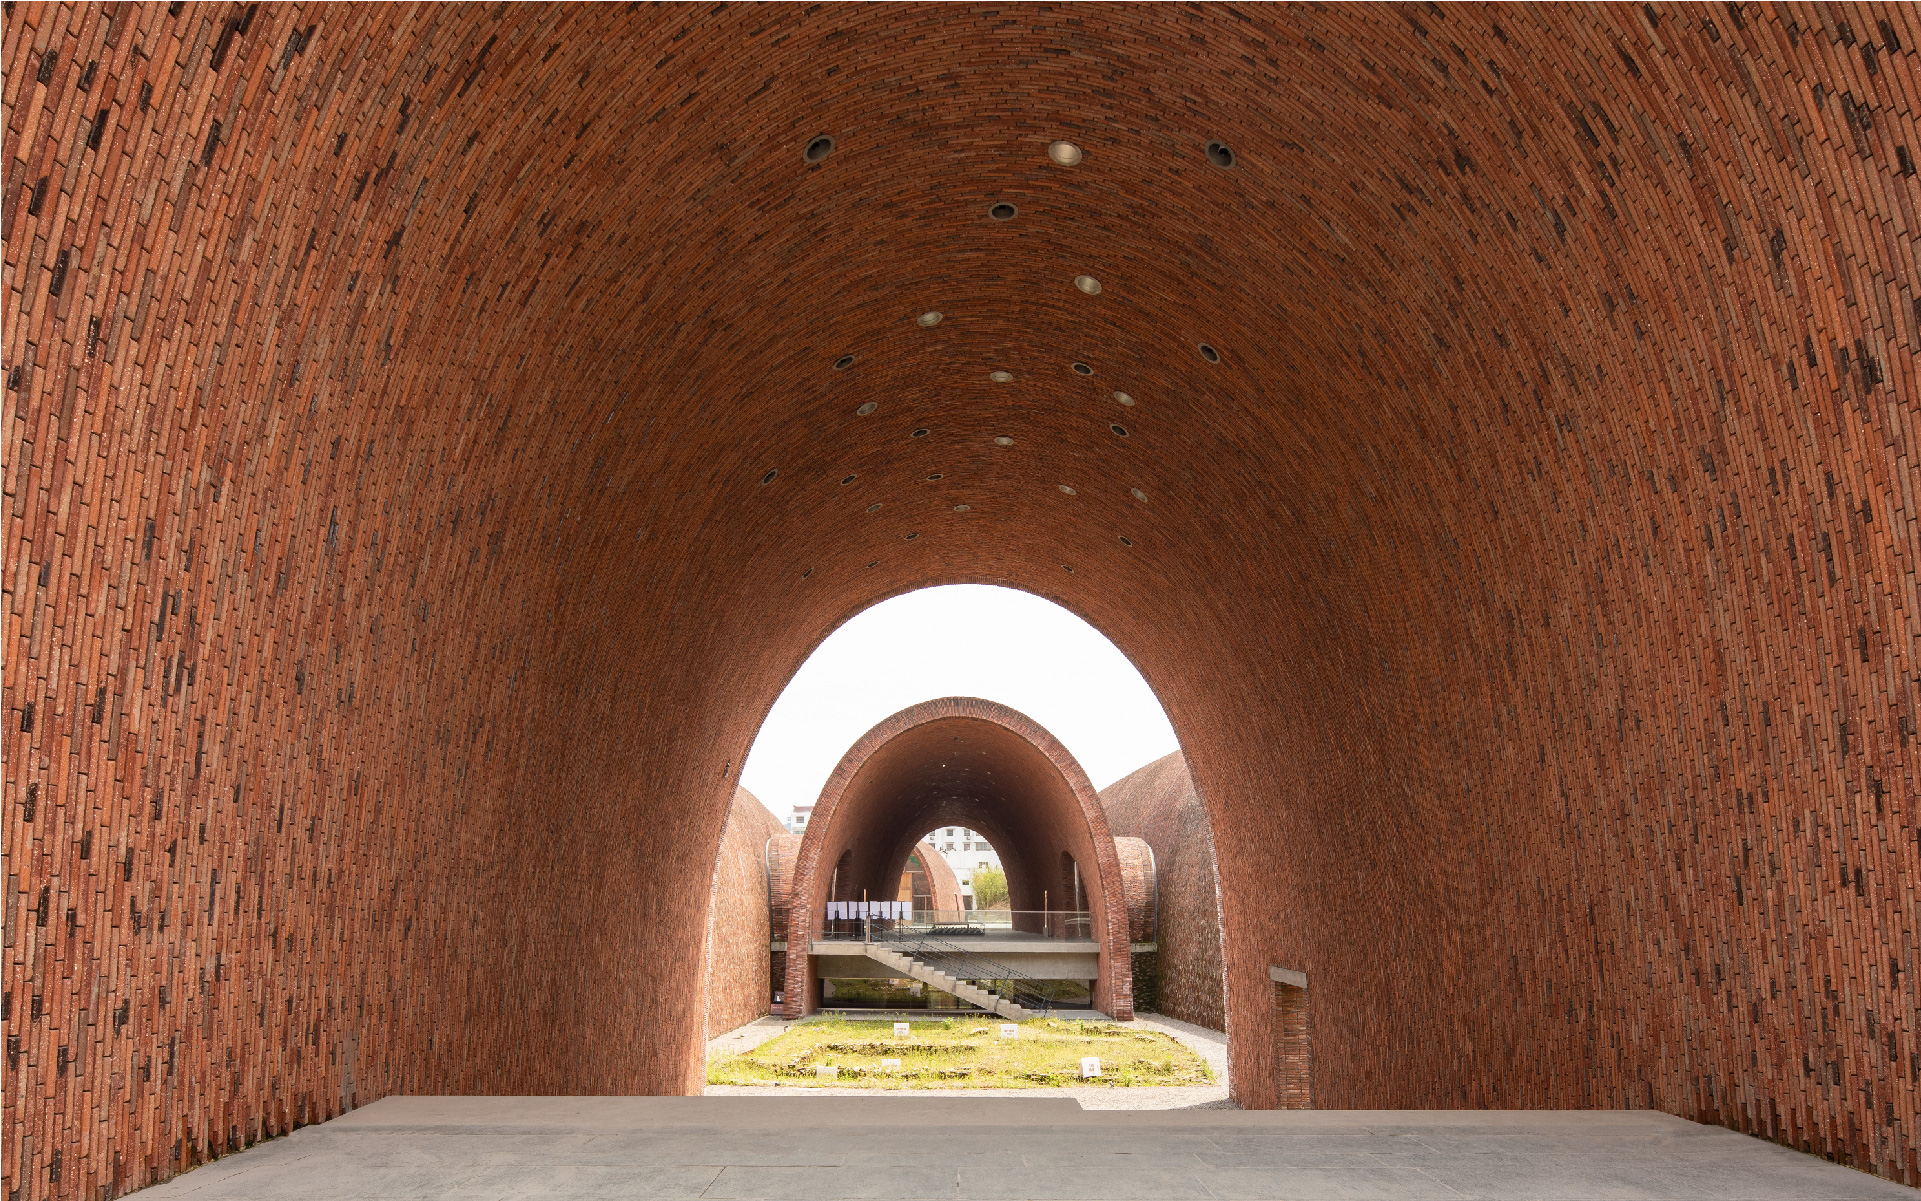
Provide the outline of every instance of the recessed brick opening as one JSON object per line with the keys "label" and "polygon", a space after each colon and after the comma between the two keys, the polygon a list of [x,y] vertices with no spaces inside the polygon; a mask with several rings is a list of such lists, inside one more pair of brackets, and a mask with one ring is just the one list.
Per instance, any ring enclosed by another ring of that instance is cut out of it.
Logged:
{"label": "recessed brick opening", "polygon": [[1313,1109],[1311,1050],[1309,1028],[1309,1002],[1305,976],[1301,973],[1277,969],[1272,973],[1276,1109]]}

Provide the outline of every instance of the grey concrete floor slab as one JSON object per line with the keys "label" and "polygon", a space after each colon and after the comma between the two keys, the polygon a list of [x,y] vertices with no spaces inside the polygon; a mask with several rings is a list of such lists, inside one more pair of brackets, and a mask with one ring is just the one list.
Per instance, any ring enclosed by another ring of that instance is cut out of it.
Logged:
{"label": "grey concrete floor slab", "polygon": [[225,1158],[142,1192],[154,1201],[400,1201],[404,1199],[683,1199],[797,1201],[891,1198],[900,1201],[1468,1201],[1917,1201],[1917,1191],[1726,1130],[1649,1112],[1246,1112],[1235,1110],[1092,1111],[1060,1098],[895,1096],[883,1098],[809,1096],[645,1098],[397,1097]]}

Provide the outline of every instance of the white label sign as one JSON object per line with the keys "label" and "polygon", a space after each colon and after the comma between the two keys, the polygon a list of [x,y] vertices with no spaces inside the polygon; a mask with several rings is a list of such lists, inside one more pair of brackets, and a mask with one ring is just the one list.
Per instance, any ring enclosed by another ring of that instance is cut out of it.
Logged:
{"label": "white label sign", "polygon": [[818,1065],[816,1069],[817,1078],[823,1080],[832,1080],[837,1079],[838,1071],[837,1066],[825,1065]]}
{"label": "white label sign", "polygon": [[1097,1078],[1101,1076],[1100,1062],[1099,1057],[1081,1057],[1081,1078]]}
{"label": "white label sign", "polygon": [[907,1038],[911,1037],[910,1024],[905,1022],[897,1022],[893,1024],[893,1033],[895,1038]]}
{"label": "white label sign", "polygon": [[883,1058],[881,1062],[881,1066],[883,1070],[900,1070],[902,1061],[897,1058]]}
{"label": "white label sign", "polygon": [[1019,1027],[1014,1024],[1001,1024],[999,1028],[1000,1037],[1005,1038],[1017,1038],[1019,1031]]}

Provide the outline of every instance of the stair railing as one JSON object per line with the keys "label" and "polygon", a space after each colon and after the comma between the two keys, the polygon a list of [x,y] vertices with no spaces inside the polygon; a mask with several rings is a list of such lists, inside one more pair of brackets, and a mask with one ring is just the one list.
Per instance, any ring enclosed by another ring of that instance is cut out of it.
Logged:
{"label": "stair railing", "polygon": [[988,982],[1001,985],[1001,989],[983,988],[989,993],[1010,1001],[1024,1009],[1044,1015],[1052,1011],[1058,985],[1035,978],[981,954],[920,931],[896,930],[881,933],[883,939],[912,958],[942,970],[960,980]]}

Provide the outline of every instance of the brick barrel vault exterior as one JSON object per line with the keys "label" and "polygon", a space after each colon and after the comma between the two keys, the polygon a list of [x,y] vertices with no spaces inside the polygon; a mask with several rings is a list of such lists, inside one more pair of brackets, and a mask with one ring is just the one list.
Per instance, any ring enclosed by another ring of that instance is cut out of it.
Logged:
{"label": "brick barrel vault exterior", "polygon": [[[841,895],[830,897],[835,867],[845,852],[879,869],[869,869],[874,880],[894,880],[922,830],[944,824],[966,825],[988,835],[1008,873],[1011,909],[1039,910],[1045,888],[1057,899],[1059,883],[1048,874],[1062,852],[1071,853],[1081,869],[1099,951],[1099,976],[1093,995],[1094,1006],[1120,1020],[1133,1020],[1128,902],[1119,858],[1096,793],[1077,761],[1045,728],[1011,707],[978,698],[945,697],[911,706],[877,723],[842,756],[816,801],[793,868],[787,941],[785,1013],[795,1019],[818,1008],[818,986],[804,952],[828,899],[859,899],[861,883],[841,881]],[[991,747],[972,771],[973,785],[961,784],[967,809],[937,810],[903,838],[902,794],[892,781],[920,779],[948,766],[931,762],[963,746],[982,747]],[[1000,793],[989,781],[1023,772],[1033,786]]]}
{"label": "brick barrel vault exterior", "polygon": [[770,946],[773,930],[767,853],[771,840],[785,833],[781,822],[749,791],[740,787],[735,793],[723,831],[714,871],[708,915],[705,981],[705,1035],[710,1038],[767,1014],[771,1006]]}
{"label": "brick barrel vault exterior", "polygon": [[1179,751],[1146,765],[1102,790],[1099,796],[1115,836],[1137,838],[1153,850],[1159,924],[1150,937],[1158,943],[1153,964],[1155,1011],[1212,1029],[1226,1030],[1223,937],[1215,847],[1207,815]]}
{"label": "brick barrel vault exterior", "polygon": [[[1234,1089],[1244,1105],[1274,1103],[1269,965],[1310,973],[1317,1103],[1347,1107],[1654,1106],[1917,1182],[1917,675],[1917,11],[1911,4],[1653,4],[1545,6],[728,6],[13,4],[5,8],[0,381],[4,517],[5,1173],[24,1198],[116,1194],[222,1151],[389,1093],[685,1093],[700,1084],[705,903],[738,769],[765,711],[819,639],[874,601],[935,582],[1005,583],[1080,612],[1140,665],[1177,729],[1219,848]],[[1057,136],[1086,151],[1073,169],[1043,155]]]}

